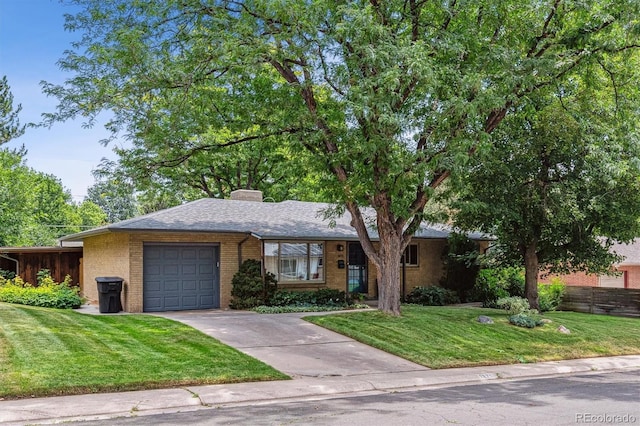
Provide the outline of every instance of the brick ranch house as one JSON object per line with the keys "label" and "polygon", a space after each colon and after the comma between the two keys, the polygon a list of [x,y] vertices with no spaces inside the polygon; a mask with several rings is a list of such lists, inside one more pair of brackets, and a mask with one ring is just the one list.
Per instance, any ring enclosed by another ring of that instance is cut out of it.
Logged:
{"label": "brick ranch house", "polygon": [[[204,199],[61,238],[61,244],[81,241],[83,245],[83,295],[94,304],[98,298],[96,276],[118,276],[124,280],[122,296],[124,310],[130,312],[144,312],[220,308],[228,308],[231,298],[232,277],[245,259],[260,259],[265,270],[276,274],[279,289],[309,289],[330,288],[365,294],[374,299],[377,295],[375,267],[369,262],[360,245],[348,213],[336,219],[334,225],[323,219],[321,212],[328,204],[293,201],[274,203],[262,202],[262,194],[258,191],[240,190],[233,193],[231,199]],[[424,226],[415,236],[405,254],[403,285],[406,292],[419,285],[437,285],[444,272],[442,256],[450,232],[443,226]],[[481,235],[470,235],[481,241]]]}
{"label": "brick ranch house", "polygon": [[551,279],[555,277],[560,279],[568,286],[598,287],[619,288],[640,289],[640,238],[629,244],[616,244],[611,247],[611,251],[625,258],[621,261],[613,266],[613,270],[618,274],[610,275],[602,274],[604,275],[588,274],[583,272],[579,272],[563,275],[541,275],[540,281],[544,283],[549,283]]}

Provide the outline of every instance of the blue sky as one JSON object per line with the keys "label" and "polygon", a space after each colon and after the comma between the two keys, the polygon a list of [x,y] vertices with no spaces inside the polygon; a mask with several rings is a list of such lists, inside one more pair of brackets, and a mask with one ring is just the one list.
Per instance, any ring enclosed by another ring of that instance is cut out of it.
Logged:
{"label": "blue sky", "polygon": [[[66,49],[70,48],[70,43],[81,35],[64,31],[64,13],[73,13],[75,9],[56,0],[0,0],[0,76],[6,75],[14,97],[14,104],[22,104],[21,123],[40,122],[42,112],[54,112],[58,99],[46,97],[41,91],[39,82],[43,80],[54,83],[60,83],[70,76],[63,73],[56,64]],[[26,164],[36,170],[54,175],[60,179],[64,187],[70,191],[75,201],[82,201],[88,187],[95,183],[90,171],[97,167],[103,157],[115,158],[111,146],[105,147],[98,142],[108,134],[100,122],[93,129],[83,129],[79,121],[60,123],[50,128],[28,128],[25,135],[2,147],[18,147],[24,144],[28,151]]]}

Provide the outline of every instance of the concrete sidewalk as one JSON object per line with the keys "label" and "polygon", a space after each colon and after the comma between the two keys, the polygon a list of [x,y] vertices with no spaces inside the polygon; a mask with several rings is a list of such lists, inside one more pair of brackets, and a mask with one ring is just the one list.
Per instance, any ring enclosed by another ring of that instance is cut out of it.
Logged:
{"label": "concrete sidewalk", "polygon": [[357,376],[303,378],[285,381],[231,384],[156,390],[0,401],[0,423],[10,425],[62,423],[77,420],[91,420],[188,411],[234,405],[253,405],[284,401],[316,400],[343,396],[407,391],[464,384],[472,384],[580,373],[600,372],[640,368],[640,356],[622,356],[529,364],[510,365],[392,373],[369,374]]}
{"label": "concrete sidewalk", "polygon": [[345,377],[387,373],[410,372],[425,372],[427,368],[404,359],[361,343],[342,335],[304,321],[302,317],[313,315],[326,315],[326,312],[314,313],[262,314],[245,311],[193,311],[165,312],[157,315],[187,324],[255,358],[260,360],[295,379],[319,377]]}
{"label": "concrete sidewalk", "polygon": [[[102,419],[205,409],[230,405],[245,405],[266,404],[276,401],[311,400],[343,396],[415,390],[426,388],[551,376],[561,374],[598,372],[640,368],[640,355],[605,358],[596,358],[540,363],[436,370],[432,370],[362,344],[346,337],[306,322],[300,318],[311,314],[290,314],[262,315],[249,312],[209,311],[162,313],[161,316],[186,323],[244,352],[269,364],[291,376],[294,380],[189,387],[156,390],[0,401],[0,423],[12,425],[58,423],[76,420]],[[89,309],[86,313],[98,313]]]}

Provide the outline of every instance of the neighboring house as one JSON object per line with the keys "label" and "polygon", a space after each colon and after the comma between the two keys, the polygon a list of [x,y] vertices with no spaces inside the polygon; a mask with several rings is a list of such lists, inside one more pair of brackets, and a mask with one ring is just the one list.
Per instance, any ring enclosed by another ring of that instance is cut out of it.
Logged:
{"label": "neighboring house", "polygon": [[611,275],[601,274],[603,275],[590,274],[579,272],[563,275],[545,275],[541,276],[541,282],[545,283],[549,283],[552,278],[559,278],[568,286],[608,287],[611,288],[631,288],[640,289],[640,239],[638,239],[629,244],[616,244],[611,247],[612,251],[624,257],[622,261],[613,265],[613,270]]}
{"label": "neighboring house", "polygon": [[33,284],[37,284],[37,275],[40,270],[44,269],[48,269],[53,279],[57,282],[63,281],[68,274],[74,285],[82,285],[82,247],[0,247],[0,269],[16,273],[19,276],[26,282]]}
{"label": "neighboring house", "polygon": [[[93,302],[98,299],[95,277],[116,276],[124,279],[123,294],[124,310],[130,312],[223,308],[228,307],[231,299],[231,281],[239,266],[246,259],[260,259],[266,271],[276,274],[279,289],[308,289],[331,288],[377,297],[375,269],[362,250],[348,213],[332,222],[323,219],[322,210],[328,208],[327,204],[292,201],[263,203],[260,191],[241,190],[233,192],[231,200],[207,198],[110,225],[63,237],[61,243],[83,241],[84,296]],[[437,285],[444,272],[442,256],[450,232],[443,226],[421,228],[406,251],[403,279],[404,291],[408,292],[417,285]],[[480,234],[470,236],[481,241]]]}

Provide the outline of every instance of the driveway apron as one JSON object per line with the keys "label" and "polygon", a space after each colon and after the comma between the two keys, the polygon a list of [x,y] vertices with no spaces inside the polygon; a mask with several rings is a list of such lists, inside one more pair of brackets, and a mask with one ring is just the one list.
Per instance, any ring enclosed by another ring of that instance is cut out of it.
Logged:
{"label": "driveway apron", "polygon": [[294,378],[300,377],[350,376],[419,371],[429,370],[427,368],[363,344],[344,336],[302,320],[303,316],[314,315],[309,313],[281,314],[261,314],[243,311],[213,311],[192,311],[166,312],[154,314],[187,324],[222,342],[266,363]]}

